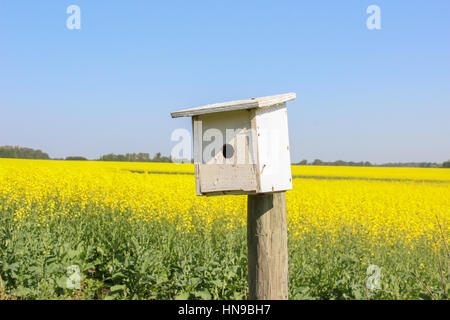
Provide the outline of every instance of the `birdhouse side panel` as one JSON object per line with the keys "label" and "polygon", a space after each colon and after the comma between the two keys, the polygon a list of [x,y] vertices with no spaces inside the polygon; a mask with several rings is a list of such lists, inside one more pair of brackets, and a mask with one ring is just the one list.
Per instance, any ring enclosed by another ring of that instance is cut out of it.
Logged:
{"label": "birdhouse side panel", "polygon": [[288,132],[288,124],[286,103],[270,107],[256,110],[255,118],[257,135],[257,150],[259,181],[259,193],[263,193],[292,190],[292,182],[289,137]]}

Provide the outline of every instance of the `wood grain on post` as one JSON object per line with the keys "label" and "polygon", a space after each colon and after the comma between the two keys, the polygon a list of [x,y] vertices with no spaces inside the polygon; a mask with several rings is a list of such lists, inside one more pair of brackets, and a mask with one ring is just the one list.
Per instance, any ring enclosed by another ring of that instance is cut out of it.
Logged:
{"label": "wood grain on post", "polygon": [[249,299],[254,300],[283,300],[288,299],[288,260],[287,237],[286,210],[286,205],[285,192],[277,192],[272,194],[248,195],[247,231],[248,251],[248,273]]}

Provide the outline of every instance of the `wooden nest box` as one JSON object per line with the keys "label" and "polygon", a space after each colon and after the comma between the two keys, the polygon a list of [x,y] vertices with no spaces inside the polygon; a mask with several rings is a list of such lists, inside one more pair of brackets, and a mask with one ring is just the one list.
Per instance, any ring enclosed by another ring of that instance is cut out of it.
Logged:
{"label": "wooden nest box", "polygon": [[173,118],[190,116],[192,119],[196,189],[197,195],[246,194],[260,194],[284,191],[292,189],[292,182],[288,130],[288,124],[286,102],[296,99],[296,93],[285,94],[220,103],[187,109],[170,113]]}

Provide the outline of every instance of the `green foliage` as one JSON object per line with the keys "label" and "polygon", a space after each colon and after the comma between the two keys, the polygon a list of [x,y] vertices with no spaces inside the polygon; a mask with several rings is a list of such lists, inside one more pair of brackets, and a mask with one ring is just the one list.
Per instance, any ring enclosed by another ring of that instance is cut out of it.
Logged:
{"label": "green foliage", "polygon": [[[131,221],[128,214],[106,211],[99,213],[55,217],[38,226],[36,222],[40,212],[30,210],[31,218],[22,221],[18,230],[13,210],[0,209],[0,274],[2,281],[0,292],[8,299],[241,299],[247,298],[247,252],[245,227],[236,227],[227,231],[225,221],[217,221],[209,232],[201,228],[184,234],[176,229],[176,223]],[[291,299],[411,299],[444,298],[438,262],[430,244],[424,240],[413,249],[402,245],[375,244],[369,245],[360,241],[365,237],[352,233],[341,233],[337,239],[313,232],[303,239],[289,238],[289,293]],[[367,267],[372,264],[381,267],[381,288],[374,290],[367,290]],[[67,288],[68,266],[78,266],[80,273],[80,288]],[[434,295],[429,294],[412,273],[419,275],[421,280]]]}
{"label": "green foliage", "polygon": [[445,162],[444,162],[442,166],[444,167],[442,168],[450,168],[450,160]]}
{"label": "green foliage", "polygon": [[17,146],[0,146],[0,158],[8,158],[31,159],[49,159],[49,154],[45,153],[40,150],[35,150],[30,148],[26,148]]}

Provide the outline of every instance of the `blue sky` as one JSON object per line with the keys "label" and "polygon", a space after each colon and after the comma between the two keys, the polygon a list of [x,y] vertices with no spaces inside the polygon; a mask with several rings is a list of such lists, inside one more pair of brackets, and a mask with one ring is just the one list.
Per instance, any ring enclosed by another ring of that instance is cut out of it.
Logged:
{"label": "blue sky", "polygon": [[[304,159],[371,161],[376,163],[395,161],[443,161],[450,158],[450,0],[418,1],[382,1],[378,0],[316,1],[104,1],[97,0],[45,1],[2,0],[0,4],[0,145],[18,145],[42,149],[54,157],[78,155],[94,158],[106,153],[144,152],[169,154],[175,143],[170,141],[171,132],[178,127],[190,128],[190,118],[170,119],[170,111],[211,103],[290,92],[297,92],[297,100],[288,104],[292,162]],[[66,29],[66,8],[73,3],[81,8],[81,30]],[[373,3],[381,8],[382,30],[367,30],[367,7]]]}

